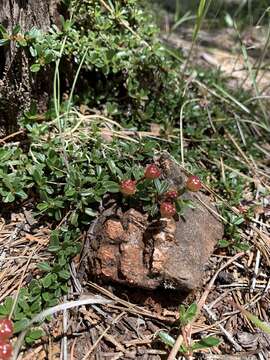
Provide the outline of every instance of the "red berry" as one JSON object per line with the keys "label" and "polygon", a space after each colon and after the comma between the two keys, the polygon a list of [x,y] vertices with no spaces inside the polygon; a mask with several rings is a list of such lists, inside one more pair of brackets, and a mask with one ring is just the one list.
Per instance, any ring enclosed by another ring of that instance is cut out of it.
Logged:
{"label": "red berry", "polygon": [[11,320],[7,319],[0,319],[0,340],[6,340],[10,338],[13,334],[13,324]]}
{"label": "red berry", "polygon": [[201,181],[200,181],[199,177],[195,176],[190,176],[187,180],[186,184],[186,188],[190,191],[195,192],[199,191],[202,187]]}
{"label": "red berry", "polygon": [[144,175],[146,179],[152,180],[158,178],[159,176],[160,178],[161,172],[158,167],[154,164],[151,164],[146,167]]}
{"label": "red berry", "polygon": [[126,196],[130,196],[134,194],[135,194],[136,190],[136,182],[135,180],[127,179],[129,180],[125,180],[120,183],[120,190],[122,194]]}
{"label": "red berry", "polygon": [[173,191],[169,191],[165,193],[165,196],[167,199],[176,200],[178,196],[178,192],[175,190],[171,190]]}
{"label": "red berry", "polygon": [[160,206],[160,212],[162,217],[164,217],[169,218],[174,216],[176,212],[176,210],[175,205],[170,202],[162,202]]}
{"label": "red berry", "polygon": [[0,340],[0,360],[9,360],[11,358],[12,352],[12,347],[11,343]]}

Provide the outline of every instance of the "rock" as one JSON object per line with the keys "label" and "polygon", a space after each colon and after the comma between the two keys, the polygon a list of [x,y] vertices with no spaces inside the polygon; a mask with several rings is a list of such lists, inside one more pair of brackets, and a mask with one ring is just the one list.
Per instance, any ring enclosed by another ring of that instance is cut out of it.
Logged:
{"label": "rock", "polygon": [[219,272],[219,273],[217,277],[217,283],[222,284],[229,284],[233,283],[235,279],[233,274],[228,272],[229,271],[223,271]]}
{"label": "rock", "polygon": [[[209,197],[200,192],[198,193],[186,193],[181,197],[191,200],[196,209],[187,208],[182,216],[177,219],[163,219],[150,223],[147,214],[143,214],[133,208],[123,213],[120,209],[113,208],[103,214],[98,221],[96,226],[91,231],[90,247],[87,252],[89,266],[88,275],[96,277],[100,279],[148,289],[155,289],[161,286],[165,288],[186,291],[192,290],[198,286],[203,274],[204,267],[218,240],[222,238],[223,232],[223,225],[209,209],[218,210],[212,205]],[[182,187],[185,181],[185,176],[181,169],[166,156],[162,156],[158,161],[164,178],[168,180],[174,188]]]}
{"label": "rock", "polygon": [[[196,209],[187,209],[184,218],[180,218],[176,223],[176,230],[175,234],[176,246],[171,247],[168,253],[168,260],[164,267],[164,281],[165,286],[171,286],[187,290],[191,290],[197,287],[202,277],[204,266],[207,262],[209,257],[212,253],[217,242],[223,235],[223,227],[205,207],[193,198],[193,203],[196,204]],[[211,204],[208,198],[204,194],[199,194],[200,199],[211,208]],[[192,199],[192,196],[187,197]]]}

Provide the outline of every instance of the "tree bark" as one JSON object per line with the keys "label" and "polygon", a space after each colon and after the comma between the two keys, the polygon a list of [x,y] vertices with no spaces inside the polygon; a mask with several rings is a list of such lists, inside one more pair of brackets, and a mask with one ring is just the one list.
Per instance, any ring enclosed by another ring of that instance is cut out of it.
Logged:
{"label": "tree bark", "polygon": [[[6,135],[15,131],[18,127],[18,118],[29,108],[32,101],[36,102],[37,106],[39,110],[45,110],[44,107],[48,100],[51,84],[51,73],[46,71],[41,74],[34,74],[30,72],[30,63],[27,48],[18,47],[14,41],[10,41],[9,45],[0,47],[0,135]],[[58,0],[0,0],[0,22],[7,30],[10,35],[12,30],[16,25],[20,25],[22,34],[34,27],[47,32],[52,22],[55,22]]]}

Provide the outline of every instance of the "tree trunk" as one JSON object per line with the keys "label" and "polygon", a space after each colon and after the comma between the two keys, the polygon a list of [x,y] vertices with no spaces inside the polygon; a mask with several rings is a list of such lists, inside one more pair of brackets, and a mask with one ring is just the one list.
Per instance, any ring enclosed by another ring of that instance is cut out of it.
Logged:
{"label": "tree trunk", "polygon": [[[30,65],[27,48],[17,47],[15,41],[10,41],[9,45],[0,47],[0,135],[6,135],[15,131],[18,127],[18,119],[24,111],[28,109],[32,101],[35,101],[40,110],[45,110],[44,106],[48,101],[51,84],[51,73],[42,72],[42,75],[37,75],[30,72]],[[20,25],[20,33],[22,34],[34,27],[46,31],[49,29],[51,22],[55,22],[57,5],[58,1],[54,0],[0,0],[0,22],[7,30],[10,35],[12,30],[16,25]]]}

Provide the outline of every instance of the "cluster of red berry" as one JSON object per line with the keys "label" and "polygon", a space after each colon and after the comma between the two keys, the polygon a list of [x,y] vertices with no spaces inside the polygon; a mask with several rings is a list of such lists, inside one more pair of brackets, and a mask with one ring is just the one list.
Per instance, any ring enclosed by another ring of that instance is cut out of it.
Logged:
{"label": "cluster of red berry", "polygon": [[12,352],[12,345],[10,342],[10,338],[12,337],[13,333],[13,325],[11,320],[7,319],[0,319],[0,360],[7,360],[11,358]]}
{"label": "cluster of red berry", "polygon": [[[170,190],[163,195],[165,200],[160,203],[160,211],[161,217],[165,217],[169,218],[174,216],[176,213],[175,201],[181,193],[176,190]],[[120,189],[121,193],[125,196],[131,196],[135,194],[137,189],[136,186],[138,181],[129,179],[121,182],[120,185]],[[149,164],[145,169],[144,175],[144,179],[153,180],[160,177],[161,173],[160,169],[154,164]],[[190,176],[187,180],[184,190],[188,190],[194,192],[196,192],[200,190],[202,186],[200,179],[196,176]]]}

